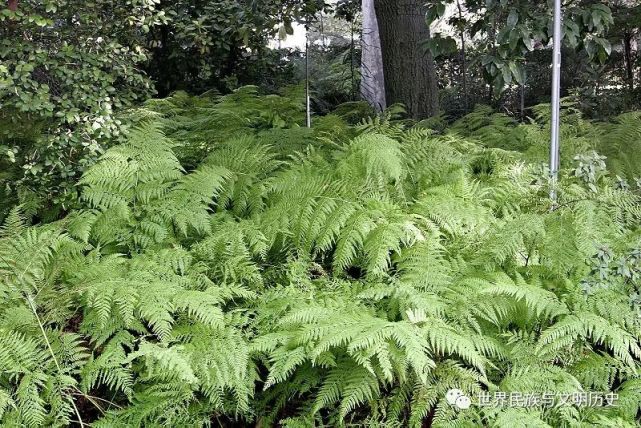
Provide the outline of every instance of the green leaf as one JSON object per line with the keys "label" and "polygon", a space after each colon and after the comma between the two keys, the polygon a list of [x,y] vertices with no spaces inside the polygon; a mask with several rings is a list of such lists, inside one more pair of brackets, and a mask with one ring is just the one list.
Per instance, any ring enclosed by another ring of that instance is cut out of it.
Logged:
{"label": "green leaf", "polygon": [[607,57],[611,54],[612,48],[611,44],[608,39],[602,38],[598,38],[594,40],[601,46]]}
{"label": "green leaf", "polygon": [[287,35],[292,35],[294,34],[294,30],[292,24],[292,22],[288,20],[287,19],[284,23],[283,27]]}
{"label": "green leaf", "polygon": [[446,8],[445,2],[438,1],[437,2],[431,3],[428,8],[425,17],[426,24],[429,25],[440,18],[444,16]]}
{"label": "green leaf", "polygon": [[507,85],[509,85],[512,81],[512,73],[510,69],[510,67],[503,66],[501,69],[501,71],[504,83]]}
{"label": "green leaf", "polygon": [[513,29],[517,24],[519,20],[519,16],[517,11],[516,9],[512,9],[509,14],[507,20],[507,24],[508,28]]}
{"label": "green leaf", "polygon": [[48,25],[48,21],[46,18],[39,16],[35,16],[34,19],[35,24],[40,27],[44,27]]}
{"label": "green leaf", "polygon": [[448,54],[457,51],[457,45],[456,40],[451,37],[443,37],[438,33],[431,38],[427,41],[422,43],[423,48],[428,49],[434,58],[438,58],[439,56]]}
{"label": "green leaf", "polygon": [[517,63],[513,62],[509,62],[509,68],[514,79],[517,83],[521,85],[524,84],[524,72],[522,68]]}

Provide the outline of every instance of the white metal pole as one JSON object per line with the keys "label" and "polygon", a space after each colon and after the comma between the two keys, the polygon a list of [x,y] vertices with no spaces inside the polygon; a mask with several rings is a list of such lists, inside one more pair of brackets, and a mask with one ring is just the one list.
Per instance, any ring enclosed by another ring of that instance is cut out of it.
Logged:
{"label": "white metal pole", "polygon": [[311,105],[310,88],[309,81],[310,77],[309,72],[310,72],[309,59],[309,54],[310,50],[309,43],[309,21],[305,27],[306,35],[305,64],[305,80],[306,88],[305,86],[306,106],[306,124],[307,128],[311,128]]}
{"label": "white metal pole", "polygon": [[552,75],[551,118],[551,131],[550,160],[549,169],[550,169],[552,189],[550,195],[554,203],[557,198],[556,189],[556,185],[558,178],[558,174],[560,163],[560,145],[559,136],[560,114],[560,88],[561,66],[561,44],[562,46],[561,33],[562,16],[561,7],[561,0],[554,0],[553,48]]}

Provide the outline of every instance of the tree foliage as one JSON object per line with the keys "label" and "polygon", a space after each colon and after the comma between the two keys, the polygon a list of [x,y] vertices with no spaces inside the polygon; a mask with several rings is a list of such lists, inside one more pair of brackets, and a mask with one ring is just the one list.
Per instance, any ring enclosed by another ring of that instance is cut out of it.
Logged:
{"label": "tree foliage", "polygon": [[[478,60],[483,69],[484,77],[499,92],[512,83],[523,85],[527,77],[524,73],[523,62],[526,55],[536,49],[548,45],[552,38],[551,9],[546,2],[496,1],[456,1],[461,13],[449,15],[449,25],[459,30],[461,35],[475,41],[476,48],[480,50]],[[612,11],[605,3],[588,1],[570,4],[563,8],[563,25],[562,30],[564,43],[571,48],[585,51],[591,61],[604,63],[612,51],[611,43],[604,37],[613,22]],[[450,35],[437,33],[427,46],[435,55],[458,50],[457,41]],[[426,18],[430,24],[446,16],[447,6],[455,3],[451,1],[432,1]]]}
{"label": "tree foliage", "polygon": [[148,60],[144,34],[167,19],[157,0],[101,1],[48,0],[43,2],[20,2],[15,9],[6,8],[0,9],[0,149],[0,165],[8,176],[2,177],[3,197],[15,199],[17,194],[37,193],[37,199],[48,199],[53,206],[67,206],[78,198],[72,182],[102,153],[104,141],[118,138],[122,131],[122,124],[115,116],[116,112],[134,105],[154,93],[154,85],[139,67]]}

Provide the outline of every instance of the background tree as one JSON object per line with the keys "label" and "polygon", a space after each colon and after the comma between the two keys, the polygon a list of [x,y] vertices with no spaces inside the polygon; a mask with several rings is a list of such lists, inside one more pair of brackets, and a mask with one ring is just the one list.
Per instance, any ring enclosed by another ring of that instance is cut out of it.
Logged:
{"label": "background tree", "polygon": [[[488,96],[490,100],[497,99],[503,91],[515,85],[522,88],[526,81],[525,64],[528,57],[536,50],[546,49],[551,39],[551,11],[546,2],[514,1],[496,1],[480,2],[475,0],[443,1],[430,1],[427,17],[429,25],[446,20],[440,31],[428,42],[428,47],[435,56],[453,52],[463,47],[459,40],[458,44],[452,34],[456,34],[460,40],[465,40],[466,34],[473,41],[475,56],[469,67],[479,66],[488,87]],[[585,53],[587,61],[598,64],[604,64],[612,50],[611,43],[604,37],[613,22],[610,8],[600,2],[592,1],[584,1],[564,5],[563,33],[566,46]],[[448,13],[453,8],[466,11],[465,16],[461,13]],[[546,69],[545,63],[537,63],[537,68]],[[570,68],[577,66],[566,62],[566,66]]]}
{"label": "background tree", "polygon": [[[360,74],[359,69],[361,54],[360,46],[357,46],[356,39],[359,29],[357,21],[359,17],[360,6],[351,1],[337,4],[335,9],[329,13],[319,14],[317,18],[309,23],[306,38],[308,43],[309,71],[313,110],[315,114],[326,114],[332,112],[338,105],[359,100],[358,89]],[[291,56],[299,71],[297,78],[301,81],[305,79],[305,62],[307,58],[302,54]]]}
{"label": "background tree", "polygon": [[162,97],[176,90],[186,90],[198,93],[214,88],[222,91],[245,84],[262,84],[267,78],[278,74],[281,65],[278,53],[271,48],[270,43],[277,37],[284,37],[293,33],[292,23],[305,21],[327,7],[324,0],[291,0],[287,1],[267,0],[226,0],[214,2],[202,0],[190,0],[168,1],[162,0],[159,6],[171,19],[150,32],[148,43],[152,54],[147,69]]}
{"label": "background tree", "polygon": [[134,105],[154,93],[154,84],[139,68],[148,58],[145,46],[145,33],[168,19],[155,0],[112,1],[46,0],[42,1],[10,1],[7,7],[0,10],[0,149],[0,200],[15,200],[18,196],[33,209],[44,203],[54,206],[66,206],[78,197],[73,181],[101,152],[103,140],[117,137],[121,131],[121,123],[114,117],[114,112]]}
{"label": "background tree", "polygon": [[360,9],[360,2],[356,0],[339,0],[336,6],[335,16],[348,22],[350,27],[350,81],[352,88],[352,100],[356,100],[357,96],[357,65],[358,65],[356,57],[356,35],[358,28],[358,21]]}
{"label": "background tree", "polygon": [[624,73],[624,78],[629,90],[633,92],[635,85],[635,79],[634,70],[636,67],[636,53],[633,46],[638,43],[639,31],[641,27],[641,5],[639,2],[630,0],[614,0],[610,6],[613,12],[614,25],[612,27],[612,31],[609,35],[609,38],[613,44],[621,46],[621,56]]}
{"label": "background tree", "polygon": [[438,113],[438,94],[437,77],[434,62],[431,53],[422,47],[423,43],[431,38],[429,28],[425,24],[425,16],[427,9],[422,0],[374,0],[382,51],[382,58],[385,83],[386,100],[388,104],[402,103],[406,106],[409,116],[417,119],[432,116]]}

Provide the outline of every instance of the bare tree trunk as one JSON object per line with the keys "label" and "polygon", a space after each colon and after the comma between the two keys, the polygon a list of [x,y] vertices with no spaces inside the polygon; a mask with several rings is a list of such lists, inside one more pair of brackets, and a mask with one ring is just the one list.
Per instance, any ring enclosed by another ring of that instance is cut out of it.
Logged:
{"label": "bare tree trunk", "polygon": [[378,24],[374,6],[374,0],[362,0],[362,14],[363,24],[361,41],[362,45],[361,76],[361,94],[362,98],[371,104],[377,111],[381,111],[386,108],[385,85],[382,56]]}
{"label": "bare tree trunk", "polygon": [[438,84],[434,61],[429,50],[423,48],[422,43],[430,39],[430,32],[425,20],[425,15],[427,10],[423,0],[375,0],[375,8],[379,26],[382,51],[386,98],[388,103],[402,103],[407,107],[408,113],[412,118],[420,119],[432,116],[438,113]]}
{"label": "bare tree trunk", "polygon": [[12,11],[16,11],[18,6],[18,0],[8,0],[8,9]]}
{"label": "bare tree trunk", "polygon": [[[492,24],[488,30],[488,36],[490,43],[492,55],[495,57],[497,56],[496,37],[497,24],[497,20],[495,16],[492,16],[490,20]],[[494,106],[494,82],[492,79],[489,83],[487,98],[489,105]]]}
{"label": "bare tree trunk", "polygon": [[632,35],[630,31],[625,31],[623,40],[624,54],[624,58],[626,70],[626,79],[628,82],[629,89],[632,91],[634,88],[634,78],[632,62],[631,47],[632,39]]}
{"label": "bare tree trunk", "polygon": [[460,31],[461,49],[461,66],[462,82],[464,98],[464,103],[465,113],[468,113],[469,107],[469,97],[467,85],[467,72],[466,55],[465,32],[463,24],[462,26],[463,19],[463,15],[462,8],[460,0],[457,0],[457,6],[458,10]]}

